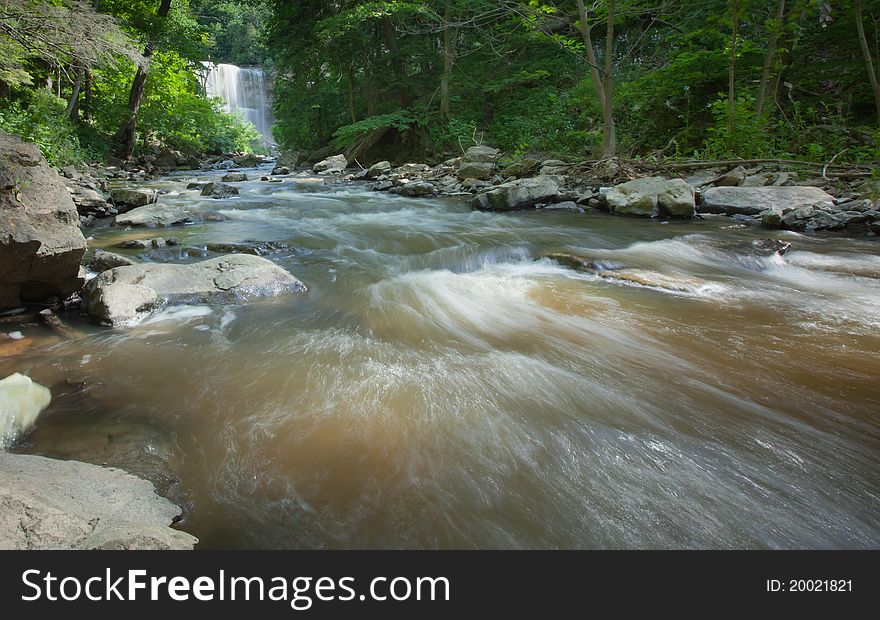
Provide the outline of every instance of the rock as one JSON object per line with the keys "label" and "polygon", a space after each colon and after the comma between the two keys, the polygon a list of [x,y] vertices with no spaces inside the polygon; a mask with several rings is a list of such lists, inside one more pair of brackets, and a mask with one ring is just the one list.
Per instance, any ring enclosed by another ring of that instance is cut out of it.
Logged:
{"label": "rock", "polygon": [[495,163],[499,154],[499,150],[486,146],[473,146],[468,148],[465,154],[462,158],[462,163],[466,162],[475,163]]}
{"label": "rock", "polygon": [[734,186],[739,186],[744,182],[748,175],[744,167],[740,166],[737,166],[714,184],[719,187]]}
{"label": "rock", "polygon": [[428,171],[429,167],[424,164],[420,164],[408,163],[393,170],[393,174],[399,178],[416,176]]}
{"label": "rock", "polygon": [[783,212],[778,209],[768,209],[760,214],[761,216],[761,222],[763,226],[770,228],[780,228],[783,224]]}
{"label": "rock", "polygon": [[201,190],[201,196],[209,197],[215,199],[221,199],[239,195],[239,191],[236,187],[219,182],[209,182],[204,185]]}
{"label": "rock", "polygon": [[289,246],[284,243],[271,241],[267,242],[251,241],[246,241],[242,243],[210,243],[206,244],[205,249],[210,252],[226,254],[236,253],[241,254],[248,254],[258,256],[263,256],[287,250]]}
{"label": "rock", "polygon": [[80,288],[79,265],[86,248],[86,242],[79,227],[79,218],[75,204],[62,180],[41,155],[38,147],[0,130],[0,309],[19,306],[23,302],[37,302],[52,297],[64,299]]}
{"label": "rock", "polygon": [[540,174],[543,175],[565,175],[571,166],[569,163],[559,160],[546,160],[541,163]]}
{"label": "rock", "polygon": [[51,403],[51,394],[48,388],[32,381],[30,377],[17,373],[0,380],[0,449],[8,449],[20,435],[27,432],[34,424],[38,416]]}
{"label": "rock", "polygon": [[505,176],[521,177],[533,174],[538,171],[542,163],[533,159],[523,159],[510,164],[501,171],[501,174]]}
{"label": "rock", "polygon": [[505,183],[476,196],[470,202],[471,208],[483,210],[513,210],[529,208],[540,202],[550,201],[557,196],[559,189],[559,181],[556,177],[545,175],[521,179]]}
{"label": "rock", "polygon": [[294,183],[297,187],[302,186],[306,187],[313,186],[323,186],[326,184],[324,178],[316,178],[306,175],[301,177],[297,177],[294,179]]}
{"label": "rock", "polygon": [[248,180],[247,174],[242,172],[229,172],[221,178],[222,183],[237,182],[243,182]]}
{"label": "rock", "polygon": [[156,495],[152,484],[122,471],[73,461],[60,461],[37,456],[0,453],[0,549],[31,549],[178,550],[191,549],[199,540],[189,534],[169,528],[181,511],[169,501]]}
{"label": "rock", "polygon": [[796,186],[768,186],[751,188],[727,187],[717,187],[706,190],[702,197],[701,212],[752,215],[758,215],[768,210],[778,210],[784,212],[801,207],[822,205],[833,206],[833,197],[819,188]]}
{"label": "rock", "polygon": [[544,206],[542,210],[544,211],[567,212],[582,213],[583,209],[577,205],[577,203],[573,201],[566,201],[558,203]]}
{"label": "rock", "polygon": [[277,165],[272,169],[271,175],[286,175],[290,174],[290,167]]}
{"label": "rock", "polygon": [[146,249],[152,247],[152,243],[150,239],[129,239],[116,243],[114,247],[122,249]]}
{"label": "rock", "polygon": [[606,202],[612,212],[618,214],[650,217],[667,216],[694,217],[695,212],[694,188],[681,179],[668,180],[658,177],[648,177],[627,182],[612,188],[605,195]]}
{"label": "rock", "polygon": [[240,155],[233,157],[233,161],[235,166],[247,168],[250,167],[254,167],[261,163],[262,159],[255,154],[251,153]]}
{"label": "rock", "polygon": [[69,165],[62,168],[61,171],[64,177],[74,180],[78,179],[82,176],[73,165]]}
{"label": "rock", "polygon": [[212,210],[204,210],[196,213],[194,215],[199,221],[206,222],[223,222],[228,220],[228,218],[220,212]]}
{"label": "rock", "polygon": [[418,180],[420,181],[412,181],[398,186],[391,189],[390,192],[404,196],[415,197],[419,197],[433,195],[437,192],[434,187],[430,182]]}
{"label": "rock", "polygon": [[334,155],[320,161],[313,166],[313,172],[318,173],[330,174],[337,173],[342,173],[348,165],[348,162],[344,155],[340,154],[338,155]]}
{"label": "rock", "polygon": [[181,152],[166,148],[163,148],[156,157],[155,163],[156,167],[161,169],[168,170],[174,169],[178,167],[179,163],[185,160],[185,156]]}
{"label": "rock", "polygon": [[485,180],[492,177],[496,168],[495,164],[490,162],[477,162],[463,161],[460,166],[457,174],[459,179],[474,179]]}
{"label": "rock", "polygon": [[381,161],[371,166],[367,172],[367,179],[373,179],[382,175],[387,174],[391,171],[392,167],[389,161]]}
{"label": "rock", "polygon": [[149,263],[115,268],[92,279],[84,289],[83,306],[88,314],[99,321],[115,325],[133,321],[142,313],[153,309],[161,303],[185,303],[235,299],[276,295],[287,292],[303,292],[307,287],[290,273],[266,259],[251,255],[234,254],[193,264],[169,264]]}
{"label": "rock", "polygon": [[394,187],[393,182],[385,180],[387,181],[382,181],[378,182],[370,187],[375,191],[387,191]]}
{"label": "rock", "polygon": [[756,252],[761,256],[771,256],[775,254],[782,255],[786,254],[791,248],[791,243],[789,242],[777,239],[758,239],[752,241],[752,245]]}
{"label": "rock", "polygon": [[155,203],[158,201],[159,191],[152,189],[128,189],[118,188],[111,190],[110,195],[112,201],[120,212]]}
{"label": "rock", "polygon": [[755,175],[747,176],[740,185],[743,187],[762,187],[768,184],[771,179],[769,175],[761,174]]}
{"label": "rock", "polygon": [[98,249],[87,266],[94,272],[99,273],[116,267],[127,266],[136,264],[136,262],[128,257],[118,254]]}
{"label": "rock", "polygon": [[179,225],[192,221],[188,212],[183,206],[158,203],[137,208],[123,214],[117,215],[114,222],[120,226],[170,226]]}
{"label": "rock", "polygon": [[97,217],[105,217],[117,213],[116,209],[111,214],[109,204],[96,190],[80,186],[74,186],[69,188],[72,199],[76,207],[78,213],[83,216],[88,216],[93,215]]}
{"label": "rock", "polygon": [[207,182],[191,182],[187,184],[186,189],[189,190],[201,190],[206,184],[207,186]]}

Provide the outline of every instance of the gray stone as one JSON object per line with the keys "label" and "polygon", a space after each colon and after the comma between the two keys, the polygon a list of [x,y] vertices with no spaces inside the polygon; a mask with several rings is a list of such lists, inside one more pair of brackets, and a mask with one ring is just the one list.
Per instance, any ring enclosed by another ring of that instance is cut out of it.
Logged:
{"label": "gray stone", "polygon": [[234,182],[244,182],[248,180],[247,174],[242,172],[229,172],[222,177],[221,181],[225,183]]}
{"label": "gray stone", "polygon": [[69,165],[62,168],[61,171],[64,177],[74,180],[78,179],[82,176],[73,165]]}
{"label": "gray stone", "polygon": [[158,203],[137,208],[125,213],[116,216],[115,223],[120,226],[170,226],[183,224],[192,221],[188,212],[183,206]]}
{"label": "gray stone", "polygon": [[157,190],[140,188],[136,189],[118,188],[111,190],[110,195],[112,201],[122,213],[125,208],[134,208],[156,203],[160,194]]}
{"label": "gray stone", "polygon": [[329,174],[336,173],[342,173],[348,165],[348,161],[344,155],[340,154],[332,156],[320,161],[313,166],[313,173],[320,173]]}
{"label": "gray stone", "polygon": [[152,310],[161,304],[185,303],[248,298],[306,291],[305,285],[288,272],[267,259],[251,255],[234,254],[193,264],[172,264],[148,263],[116,268],[106,271],[90,281],[83,291],[83,307],[89,315],[98,320],[113,325],[128,323],[138,318],[139,314]]}
{"label": "gray stone", "polygon": [[290,169],[286,166],[276,165],[273,169],[271,173],[273,175],[286,175],[290,174]]}
{"label": "gray stone", "polygon": [[239,195],[239,191],[236,187],[220,182],[209,182],[204,185],[200,191],[201,196],[209,197],[215,199],[221,199]]}
{"label": "gray stone", "polygon": [[538,203],[552,200],[557,196],[560,184],[558,178],[546,175],[542,175],[537,177],[521,179],[505,183],[476,196],[470,202],[471,208],[483,210],[514,210],[532,207]]}
{"label": "gray stone", "polygon": [[233,157],[233,161],[235,166],[244,167],[254,167],[258,165],[262,160],[262,158],[255,154],[251,153],[247,153]]}
{"label": "gray stone", "polygon": [[79,218],[76,207],[66,187],[57,173],[47,164],[38,147],[0,130],[0,309],[20,306],[22,302],[41,301],[51,297],[66,298],[82,286],[82,281],[79,277],[80,262],[86,248],[86,242],[79,227]]}
{"label": "gray stone", "polygon": [[390,172],[392,168],[391,163],[387,161],[381,161],[371,166],[367,172],[367,179],[374,179],[382,175]]}
{"label": "gray stone", "polygon": [[457,174],[458,178],[463,180],[468,179],[472,179],[485,180],[491,178],[495,172],[496,164],[489,162],[479,162],[463,161],[460,166]]}
{"label": "gray stone", "polygon": [[769,186],[751,188],[729,187],[713,187],[703,193],[700,211],[706,213],[719,213],[753,215],[758,215],[769,209],[774,210],[786,211],[806,206],[833,206],[833,197],[819,188],[798,186]]}
{"label": "gray stone", "polygon": [[744,167],[740,166],[739,165],[716,182],[716,186],[722,187],[729,186],[739,186],[744,182],[748,175]]}
{"label": "gray stone", "polygon": [[479,163],[495,163],[499,154],[499,150],[486,146],[473,146],[468,148],[465,154],[462,158],[462,162]]}
{"label": "gray stone", "polygon": [[659,177],[648,177],[627,182],[612,188],[605,195],[605,200],[611,211],[615,214],[651,217],[666,216],[693,217],[695,213],[694,188],[682,179],[667,180]]}
{"label": "gray stone", "polygon": [[136,262],[129,257],[99,249],[95,253],[88,266],[94,272],[99,273],[116,267],[127,266],[136,264]]}
{"label": "gray stone", "polygon": [[405,183],[391,189],[390,192],[404,196],[415,197],[420,197],[432,195],[436,193],[435,187],[430,182],[418,180]]}
{"label": "gray stone", "polygon": [[181,510],[168,500],[157,495],[151,483],[119,470],[73,461],[60,461],[37,456],[0,453],[0,549],[21,549],[189,550],[199,541],[191,535],[169,527]]}

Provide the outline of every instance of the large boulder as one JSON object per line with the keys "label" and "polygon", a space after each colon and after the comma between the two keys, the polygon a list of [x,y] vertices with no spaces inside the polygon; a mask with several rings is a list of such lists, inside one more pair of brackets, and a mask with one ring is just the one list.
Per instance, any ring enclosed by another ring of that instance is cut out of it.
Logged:
{"label": "large boulder", "polygon": [[700,211],[704,213],[718,213],[732,215],[738,214],[747,215],[758,215],[768,210],[776,210],[784,213],[790,210],[806,207],[833,207],[834,203],[833,197],[818,187],[789,186],[769,186],[765,187],[713,187],[703,193]]}
{"label": "large boulder", "polygon": [[459,179],[475,179],[482,180],[489,179],[496,171],[496,161],[499,153],[496,149],[485,146],[473,146],[468,149],[461,160],[457,175]]}
{"label": "large boulder", "polygon": [[247,174],[243,172],[229,172],[221,178],[222,183],[237,182],[243,182],[248,180]]}
{"label": "large boulder", "polygon": [[337,155],[331,156],[313,165],[313,172],[327,174],[342,173],[348,165],[348,161],[344,155],[341,154]]}
{"label": "large boulder", "polygon": [[132,322],[141,314],[166,303],[192,303],[276,295],[288,292],[304,292],[307,288],[297,278],[271,261],[257,256],[233,254],[227,256],[191,264],[169,264],[149,263],[115,268],[104,272],[90,281],[83,291],[83,307],[89,315],[101,322],[114,325]]}
{"label": "large boulder", "polygon": [[380,161],[369,168],[367,172],[367,179],[373,179],[383,175],[391,172],[392,168],[390,161]]}
{"label": "large boulder", "polygon": [[521,179],[505,183],[474,197],[470,204],[472,208],[483,210],[497,210],[501,211],[523,209],[532,207],[541,202],[550,201],[557,197],[559,189],[559,179],[553,176],[542,175],[536,177]]}
{"label": "large boulder", "polygon": [[611,211],[616,214],[648,217],[667,216],[694,217],[695,212],[694,188],[682,179],[673,179],[669,180],[658,177],[648,177],[627,182],[612,188],[605,195],[606,203]]}
{"label": "large boulder", "polygon": [[199,541],[191,535],[169,527],[180,514],[180,509],[168,500],[157,495],[151,483],[119,470],[73,461],[64,461],[35,456],[0,453],[0,549],[189,550]]}
{"label": "large boulder", "polygon": [[120,226],[169,226],[180,225],[191,221],[190,213],[183,206],[160,203],[137,208],[115,217],[115,223]]}
{"label": "large boulder", "polygon": [[236,166],[243,167],[254,167],[258,165],[262,162],[262,158],[256,154],[250,153],[243,154],[233,157],[233,160]]}
{"label": "large boulder", "polygon": [[235,187],[222,182],[208,182],[202,188],[200,194],[202,196],[218,199],[228,198],[239,195],[239,190]]}
{"label": "large boulder", "polygon": [[117,188],[111,190],[110,195],[112,201],[120,212],[147,205],[156,203],[160,193],[154,189],[139,188],[135,189],[125,188]]}
{"label": "large boulder", "polygon": [[79,219],[76,207],[64,183],[41,155],[38,147],[0,130],[0,309],[17,306],[22,302],[41,301],[51,297],[66,298],[83,285],[79,274],[79,265],[87,245],[79,227]]}

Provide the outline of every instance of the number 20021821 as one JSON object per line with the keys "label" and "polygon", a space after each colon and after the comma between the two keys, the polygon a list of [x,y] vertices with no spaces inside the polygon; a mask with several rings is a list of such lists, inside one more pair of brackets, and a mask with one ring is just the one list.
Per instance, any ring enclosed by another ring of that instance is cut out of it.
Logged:
{"label": "number 20021821", "polygon": [[830,580],[812,579],[803,579],[779,580],[771,579],[766,581],[766,590],[769,592],[852,592],[852,580],[834,579]]}

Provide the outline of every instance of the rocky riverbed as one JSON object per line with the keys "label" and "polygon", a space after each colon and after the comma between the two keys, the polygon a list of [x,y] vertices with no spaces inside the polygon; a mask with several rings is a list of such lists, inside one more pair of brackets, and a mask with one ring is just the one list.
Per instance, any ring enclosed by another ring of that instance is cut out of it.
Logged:
{"label": "rocky riverbed", "polygon": [[[72,177],[52,216],[72,239],[53,253],[81,252],[46,298],[32,293],[44,281],[33,240],[0,248],[29,254],[6,290],[11,301],[0,317],[0,377],[22,373],[50,389],[52,399],[30,430],[18,430],[4,468],[29,455],[67,460],[57,467],[95,487],[98,473],[77,469],[76,460],[126,471],[112,473],[108,486],[152,503],[148,538],[126,537],[126,514],[113,537],[94,537],[77,525],[96,517],[112,523],[93,494],[67,507],[49,506],[23,473],[6,513],[31,502],[41,510],[68,511],[69,539],[34,534],[9,546],[193,546],[168,524],[198,536],[203,547],[460,547],[721,546],[725,547],[874,546],[880,535],[876,485],[877,387],[878,247],[871,230],[875,209],[863,178],[832,182],[756,165],[670,174],[614,160],[581,164],[545,160],[501,167],[496,151],[481,147],[438,166],[381,162],[363,169],[337,156],[320,162],[220,161],[168,174],[74,170],[113,211],[83,213]],[[38,196],[21,191],[2,207],[27,218]],[[153,488],[181,513],[149,498]]]}

